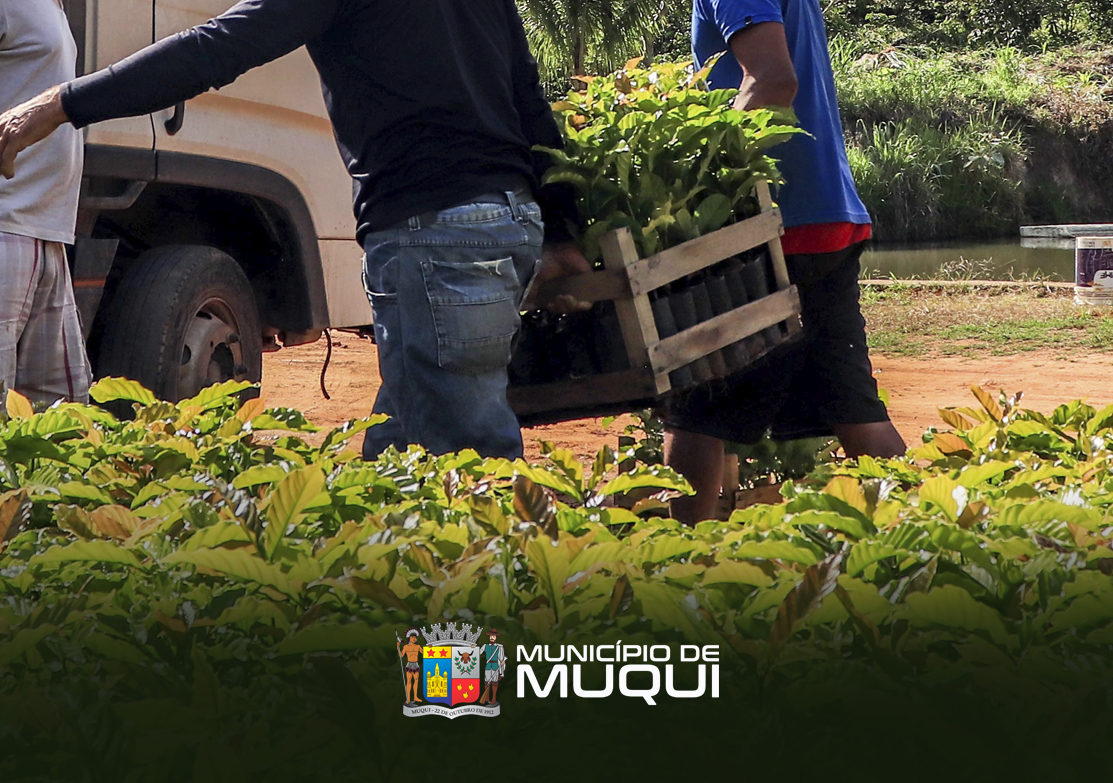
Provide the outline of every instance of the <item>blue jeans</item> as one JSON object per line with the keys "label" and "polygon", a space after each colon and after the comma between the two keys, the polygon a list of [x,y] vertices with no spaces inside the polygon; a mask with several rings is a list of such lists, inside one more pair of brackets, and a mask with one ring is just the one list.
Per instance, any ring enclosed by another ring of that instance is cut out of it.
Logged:
{"label": "blue jeans", "polygon": [[523,449],[519,423],[507,400],[507,370],[513,341],[520,325],[519,305],[540,259],[543,231],[540,208],[528,198],[508,193],[502,203],[477,202],[444,210],[431,217],[412,217],[408,224],[366,236],[364,282],[372,307],[382,383],[373,411],[391,416],[388,421],[367,431],[362,455],[372,460],[392,444],[402,450],[415,442],[436,455],[471,448],[486,457],[520,458]]}

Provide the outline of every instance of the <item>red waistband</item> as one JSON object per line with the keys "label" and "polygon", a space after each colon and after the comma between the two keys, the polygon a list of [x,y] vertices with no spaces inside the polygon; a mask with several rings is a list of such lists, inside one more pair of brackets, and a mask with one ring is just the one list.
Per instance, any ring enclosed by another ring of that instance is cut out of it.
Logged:
{"label": "red waistband", "polygon": [[783,252],[787,255],[814,254],[836,252],[869,239],[872,234],[870,224],[859,224],[839,222],[835,223],[812,224],[786,228],[782,241]]}

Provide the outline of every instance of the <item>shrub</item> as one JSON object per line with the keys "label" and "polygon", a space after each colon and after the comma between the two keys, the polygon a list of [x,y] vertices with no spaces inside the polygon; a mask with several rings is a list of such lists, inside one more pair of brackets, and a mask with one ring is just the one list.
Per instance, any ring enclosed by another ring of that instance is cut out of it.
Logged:
{"label": "shrub", "polygon": [[758,180],[779,181],[775,165],[764,152],[799,131],[790,112],[769,110],[739,111],[731,107],[736,90],[708,91],[705,81],[709,68],[693,74],[688,64],[659,65],[650,70],[640,69],[635,60],[611,76],[587,79],[587,87],[553,106],[560,115],[567,143],[564,150],[547,150],[556,162],[546,174],[546,182],[570,183],[578,193],[581,225],[571,226],[590,260],[600,259],[599,239],[606,232],[623,226],[630,229],[642,257],[719,229],[738,218],[745,218],[759,211],[751,192]]}
{"label": "shrub", "polygon": [[[1023,752],[1033,740],[1104,725],[1113,641],[1113,494],[1113,407],[1099,411],[1075,401],[1046,416],[976,390],[979,406],[941,412],[953,431],[930,431],[907,459],[828,463],[801,484],[786,484],[784,506],[757,506],[692,528],[608,506],[608,496],[638,487],[686,492],[684,483],[660,467],[615,474],[615,462],[634,456],[605,449],[588,468],[554,449],[539,466],[462,454],[433,457],[416,448],[362,464],[345,443],[374,420],[353,421],[312,446],[301,437],[312,429],[298,413],[235,401],[241,385],[227,385],[176,406],[158,402],[134,384],[110,380],[97,386],[96,398],[137,401],[135,421],[123,423],[94,408],[64,404],[39,414],[13,395],[0,431],[0,522],[15,533],[0,556],[0,774],[6,780],[376,780],[407,775],[416,748],[436,759],[466,746],[550,778],[581,769],[659,771],[691,763],[668,748],[700,746],[742,722],[751,728],[735,742],[757,770],[777,768],[790,750],[795,764],[821,763],[859,743],[832,731],[813,731],[800,747],[798,726],[822,725],[837,708],[849,716],[901,714],[901,731],[884,735],[873,759],[886,766],[947,735],[952,767],[970,749],[970,732],[994,755]],[[718,644],[723,654],[721,700],[630,711],[628,703],[507,699],[511,720],[419,732],[397,715],[402,690],[392,640],[407,627],[443,618],[499,626],[507,644]],[[622,738],[668,726],[669,744],[620,755],[605,738],[585,744],[582,726],[601,721]],[[1064,775],[1082,755],[1074,751],[1052,767]]]}

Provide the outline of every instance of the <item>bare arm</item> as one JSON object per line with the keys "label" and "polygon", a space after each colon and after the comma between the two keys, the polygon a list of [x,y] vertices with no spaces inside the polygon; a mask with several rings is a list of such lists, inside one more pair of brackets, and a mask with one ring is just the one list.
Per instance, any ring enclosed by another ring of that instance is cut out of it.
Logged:
{"label": "bare arm", "polygon": [[18,153],[35,143],[46,138],[65,122],[67,118],[62,106],[60,89],[55,87],[1,115],[0,116],[0,173],[7,179],[13,179],[15,159]]}
{"label": "bare arm", "polygon": [[765,22],[737,31],[729,40],[730,49],[745,72],[734,108],[745,110],[773,106],[790,108],[796,94],[798,83],[788,47],[783,24],[776,22]]}

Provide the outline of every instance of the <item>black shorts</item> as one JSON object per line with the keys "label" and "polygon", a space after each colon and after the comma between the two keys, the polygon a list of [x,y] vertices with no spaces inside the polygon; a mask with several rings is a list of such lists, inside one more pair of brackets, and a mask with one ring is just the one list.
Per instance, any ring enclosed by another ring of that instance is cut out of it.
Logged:
{"label": "black shorts", "polygon": [[858,278],[863,242],[836,253],[786,256],[790,277],[800,290],[803,328],[803,339],[782,347],[735,376],[673,398],[659,413],[668,427],[708,435],[739,443],[755,443],[769,431],[778,441],[833,435],[832,425],[888,422],[888,413],[879,398],[866,345],[865,321],[860,312]]}

